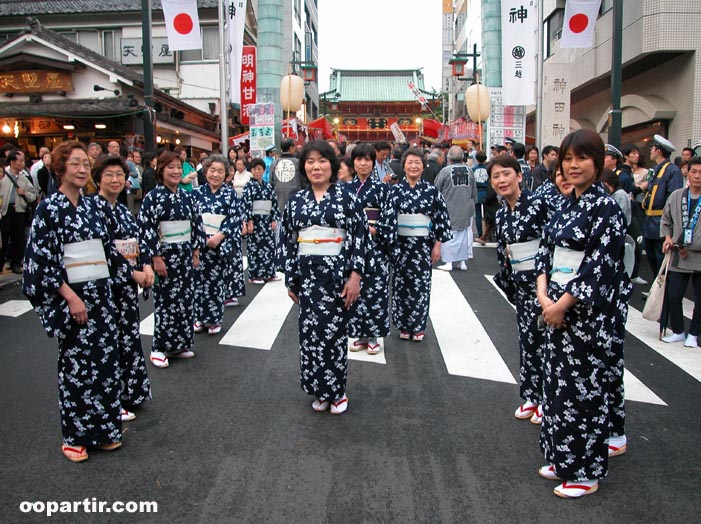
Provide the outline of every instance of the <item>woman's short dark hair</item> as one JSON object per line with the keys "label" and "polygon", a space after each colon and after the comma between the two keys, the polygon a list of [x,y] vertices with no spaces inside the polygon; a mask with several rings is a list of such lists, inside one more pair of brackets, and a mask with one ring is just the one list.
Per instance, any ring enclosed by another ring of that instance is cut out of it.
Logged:
{"label": "woman's short dark hair", "polygon": [[129,167],[126,161],[123,157],[119,157],[103,154],[96,159],[92,169],[92,177],[96,185],[100,185],[102,173],[108,166],[117,166],[121,167],[125,174],[125,180],[129,175]]}
{"label": "woman's short dark hair", "polygon": [[253,159],[252,159],[249,165],[249,169],[248,170],[252,172],[254,167],[257,166],[262,166],[264,170],[266,166],[264,160],[260,158],[255,158]]}
{"label": "woman's short dark hair", "polygon": [[551,182],[555,183],[556,175],[559,171],[561,171],[560,167],[559,162],[556,161],[551,163],[547,170],[548,178]]}
{"label": "woman's short dark hair", "polygon": [[308,188],[310,184],[306,172],[306,168],[305,166],[307,159],[312,152],[317,152],[322,157],[330,161],[331,167],[331,175],[330,182],[333,183],[337,182],[338,178],[338,173],[340,166],[340,161],[331,146],[325,140],[315,140],[310,142],[309,142],[303,147],[299,157],[300,174],[302,179],[303,187],[305,183]]}
{"label": "woman's short dark hair", "polygon": [[594,164],[596,174],[595,181],[599,181],[603,175],[605,150],[605,144],[599,135],[595,131],[587,129],[579,129],[565,136],[560,146],[559,153],[559,164],[562,165],[566,154],[571,149],[574,155],[591,158]]}
{"label": "woman's short dark hair", "polygon": [[376,153],[375,149],[371,144],[367,143],[362,143],[357,145],[352,149],[351,156],[351,161],[354,163],[357,158],[370,158],[374,164],[376,160]]}
{"label": "woman's short dark hair", "polygon": [[609,185],[615,192],[620,186],[620,182],[617,174],[612,170],[608,169],[604,169],[603,174],[601,180],[604,183]]}
{"label": "woman's short dark hair", "polygon": [[61,142],[61,143],[56,146],[52,152],[51,168],[56,178],[59,182],[65,173],[66,169],[66,162],[73,150],[79,149],[87,154],[87,149],[83,143],[75,140]]}
{"label": "woman's short dark hair", "polygon": [[403,153],[400,164],[401,168],[405,170],[405,164],[408,156],[416,156],[420,158],[424,169],[426,168],[427,164],[426,160],[421,150],[414,147],[410,147]]}
{"label": "woman's short dark hair", "polygon": [[182,166],[182,161],[178,153],[174,151],[165,151],[158,156],[157,164],[157,168],[155,178],[158,184],[163,184],[163,171],[165,167],[175,160],[181,163]]}
{"label": "woman's short dark hair", "polygon": [[348,167],[351,173],[354,174],[355,170],[354,166],[354,162],[347,156],[340,158],[340,162]]}
{"label": "woman's short dark hair", "polygon": [[521,166],[517,160],[513,157],[505,155],[498,155],[491,159],[487,166],[487,171],[489,176],[491,177],[491,173],[494,166],[497,166],[505,168],[513,168],[516,173],[518,174],[522,172]]}

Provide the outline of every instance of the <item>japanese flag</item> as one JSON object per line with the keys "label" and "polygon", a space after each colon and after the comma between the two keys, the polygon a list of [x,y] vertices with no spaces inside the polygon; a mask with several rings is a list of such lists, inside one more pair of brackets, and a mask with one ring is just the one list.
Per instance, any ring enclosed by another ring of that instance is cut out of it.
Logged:
{"label": "japanese flag", "polygon": [[195,49],[202,49],[202,42],[196,0],[161,0],[165,20],[169,49],[173,51]]}
{"label": "japanese flag", "polygon": [[593,44],[594,32],[595,24],[601,4],[601,0],[567,0],[565,8],[564,19],[562,34],[560,41],[560,48],[590,48]]}

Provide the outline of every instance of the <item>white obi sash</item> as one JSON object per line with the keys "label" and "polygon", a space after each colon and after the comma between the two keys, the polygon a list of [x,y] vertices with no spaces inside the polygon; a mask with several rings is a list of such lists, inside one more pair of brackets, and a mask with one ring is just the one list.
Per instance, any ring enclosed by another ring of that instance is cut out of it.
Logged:
{"label": "white obi sash", "polygon": [[86,282],[110,277],[109,270],[107,263],[103,245],[101,239],[92,239],[84,241],[66,244],[64,246],[63,262],[66,270],[68,281],[71,284]]}
{"label": "white obi sash", "polygon": [[577,276],[578,270],[581,265],[584,258],[584,252],[557,246],[559,247],[555,247],[553,258],[553,266],[550,273],[552,281],[556,282],[563,285],[567,284]]}
{"label": "white obi sash", "polygon": [[115,244],[117,251],[128,261],[130,265],[135,266],[137,265],[137,260],[140,252],[138,243],[137,239],[133,238],[127,239],[116,239]]}
{"label": "white obi sash", "polygon": [[267,215],[271,213],[272,207],[272,200],[254,200],[252,203],[252,213],[259,215]]}
{"label": "white obi sash", "polygon": [[535,270],[535,258],[539,248],[540,242],[539,238],[534,240],[512,244],[508,244],[509,256],[512,268],[515,272],[524,271],[528,271]]}
{"label": "white obi sash", "polygon": [[347,238],[346,230],[337,228],[318,226],[315,225],[299,231],[297,240],[298,244],[298,255],[309,255],[336,256],[340,254],[342,249],[343,243]]}
{"label": "white obi sash", "polygon": [[177,221],[160,221],[160,240],[164,243],[179,243],[191,241],[191,235],[190,220],[179,220]]}
{"label": "white obi sash", "polygon": [[221,226],[222,222],[226,219],[226,215],[209,213],[203,213],[202,216],[203,221],[205,230],[207,236],[213,236],[221,231]]}
{"label": "white obi sash", "polygon": [[429,236],[429,232],[432,226],[431,219],[427,216],[423,214],[408,214],[398,213],[398,235],[408,237],[424,237]]}

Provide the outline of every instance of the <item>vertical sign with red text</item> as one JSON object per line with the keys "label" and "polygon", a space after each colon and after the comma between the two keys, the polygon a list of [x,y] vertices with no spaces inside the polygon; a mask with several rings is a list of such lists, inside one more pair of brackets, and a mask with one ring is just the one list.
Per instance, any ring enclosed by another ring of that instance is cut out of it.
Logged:
{"label": "vertical sign with red text", "polygon": [[256,46],[243,46],[242,56],[241,81],[241,121],[243,125],[250,125],[250,110],[252,105],[256,103]]}

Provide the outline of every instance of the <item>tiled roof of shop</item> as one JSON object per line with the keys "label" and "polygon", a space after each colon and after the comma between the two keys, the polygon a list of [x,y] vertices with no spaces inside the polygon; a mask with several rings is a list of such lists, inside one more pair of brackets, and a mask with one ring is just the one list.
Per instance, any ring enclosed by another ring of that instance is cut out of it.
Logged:
{"label": "tiled roof of shop", "polygon": [[[23,0],[0,0],[0,16],[36,15],[80,13],[136,12],[141,11],[142,0],[37,0],[33,1]],[[198,0],[198,8],[217,8],[217,0]],[[160,0],[152,0],[152,10],[162,10]]]}
{"label": "tiled roof of shop", "polygon": [[340,100],[345,101],[375,102],[392,101],[417,101],[407,85],[409,81],[415,83],[419,89],[423,90],[424,84],[421,69],[383,70],[350,70],[332,69],[330,90],[340,93]]}

